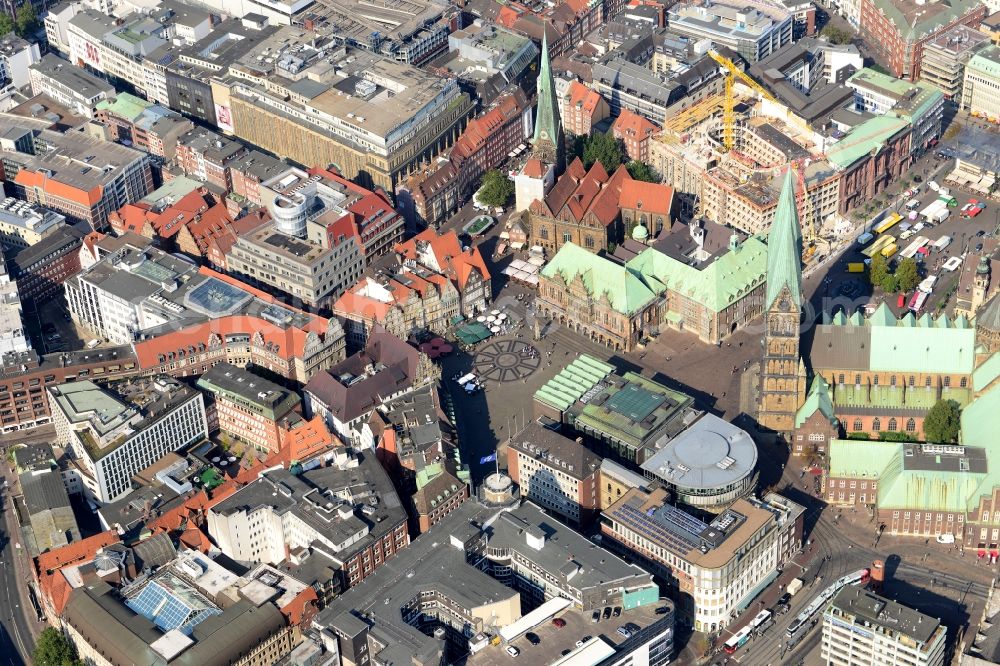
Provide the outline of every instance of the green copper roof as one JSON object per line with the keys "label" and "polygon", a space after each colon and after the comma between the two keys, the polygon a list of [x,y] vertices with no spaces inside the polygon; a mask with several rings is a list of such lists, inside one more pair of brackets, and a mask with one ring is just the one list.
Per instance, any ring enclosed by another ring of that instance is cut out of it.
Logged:
{"label": "green copper roof", "polygon": [[995,381],[1000,375],[1000,352],[994,354],[975,370],[973,374],[973,387],[975,391],[982,391]]}
{"label": "green copper roof", "polygon": [[966,65],[966,70],[979,72],[989,77],[994,78],[1000,77],[1000,47],[994,45],[990,45],[970,58]]}
{"label": "green copper roof", "polygon": [[[653,248],[646,249],[627,263],[628,268],[642,278],[649,289],[658,294],[670,289],[700,303],[713,312],[721,311],[757,287],[765,280],[767,261],[767,246],[758,237],[750,237],[735,250],[728,251],[706,267],[700,268],[677,260]],[[678,313],[668,312],[668,319]]]}
{"label": "green copper roof", "polygon": [[793,174],[790,168],[786,174],[773,220],[768,237],[767,285],[765,303],[765,307],[770,307],[779,296],[783,288],[788,287],[795,307],[801,306],[801,232],[795,198]]}
{"label": "green copper roof", "polygon": [[993,461],[997,460],[1000,455],[1000,440],[997,436],[998,424],[998,414],[1000,414],[1000,387],[995,387],[976,399],[963,410],[961,416],[961,444],[968,446],[977,446],[988,447],[996,450],[996,456],[990,456]]}
{"label": "green copper roof", "polygon": [[975,361],[975,328],[961,326],[961,320],[949,320],[943,316],[938,318],[933,327],[900,325],[897,321],[890,325],[873,325],[871,330],[870,349],[870,366],[873,371],[884,371],[943,373],[972,373]]}
{"label": "green copper roof", "polygon": [[798,429],[803,422],[817,411],[821,412],[832,424],[837,422],[828,383],[818,374],[814,379],[807,398],[796,414],[795,425]]}
{"label": "green copper roof", "polygon": [[547,36],[543,34],[542,49],[537,87],[537,96],[538,100],[533,143],[541,141],[548,141],[554,144],[560,140],[561,128],[561,121],[559,113],[557,96],[553,76],[551,70],[547,40]]}
{"label": "green copper roof", "polygon": [[891,463],[901,456],[904,446],[900,443],[869,440],[848,440],[834,439],[829,442],[830,463],[829,476],[837,477],[880,478]]}
{"label": "green copper roof", "polygon": [[579,276],[588,292],[595,299],[606,297],[614,310],[626,315],[633,314],[658,297],[633,270],[587,251],[572,243],[565,243],[541,272],[545,276],[553,279],[557,274],[568,283]]}
{"label": "green copper roof", "polygon": [[970,498],[975,495],[985,474],[968,472],[958,472],[947,470],[913,470],[903,469],[895,478],[884,479],[879,483],[878,501],[881,508],[902,508],[920,511],[965,512]]}
{"label": "green copper roof", "polygon": [[109,110],[116,115],[134,122],[145,110],[154,104],[128,93],[118,93],[114,100],[102,100],[95,106],[98,111],[105,110]]}
{"label": "green copper roof", "polygon": [[855,127],[840,141],[827,150],[826,155],[829,162],[835,167],[842,169],[846,169],[864,156],[880,150],[885,143],[899,132],[909,126],[909,121],[888,115],[883,115],[868,119]]}
{"label": "green copper roof", "polygon": [[535,394],[534,399],[562,411],[567,409],[606,377],[613,372],[614,367],[587,354],[582,354],[541,387]]}

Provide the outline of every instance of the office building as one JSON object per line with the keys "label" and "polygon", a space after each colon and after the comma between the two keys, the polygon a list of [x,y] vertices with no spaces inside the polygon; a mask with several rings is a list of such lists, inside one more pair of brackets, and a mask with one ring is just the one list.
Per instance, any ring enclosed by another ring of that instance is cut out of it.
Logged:
{"label": "office building", "polygon": [[908,122],[911,128],[910,146],[912,152],[918,154],[934,145],[941,136],[943,118],[944,94],[934,86],[924,81],[908,82],[881,73],[869,68],[863,68],[848,79],[845,84],[855,91],[855,107],[857,111],[892,116]]}
{"label": "office building", "polygon": [[[248,78],[233,76],[213,83],[214,103],[230,114],[233,134],[278,156],[311,165],[337,164],[343,177],[357,179],[365,186],[379,186],[391,192],[403,178],[450,147],[475,106],[469,95],[461,90],[457,80],[445,80],[405,63],[357,49],[327,56],[333,62],[317,61],[319,51],[312,49],[301,53],[310,60],[299,68],[320,67],[317,80],[284,78],[278,70],[265,87]],[[253,68],[266,46],[263,41],[235,69]]]}
{"label": "office building", "polygon": [[175,159],[177,164],[186,175],[193,179],[213,185],[223,191],[229,191],[231,185],[227,166],[244,154],[247,150],[241,143],[201,127],[194,127],[177,138]]}
{"label": "office building", "polygon": [[43,94],[85,118],[93,117],[95,108],[99,102],[114,97],[116,89],[105,81],[70,63],[52,54],[47,54],[37,62],[31,65],[28,72],[32,93],[36,95]]}
{"label": "office building", "polygon": [[656,480],[673,492],[677,501],[709,511],[717,511],[752,492],[756,486],[758,453],[756,445],[748,433],[712,414],[704,414],[681,433],[660,443],[657,452],[640,466],[648,478]]}
{"label": "office building", "polygon": [[53,420],[59,445],[71,450],[82,471],[87,496],[92,500],[103,503],[116,501],[132,491],[132,476],[157,460],[164,454],[208,437],[204,402],[201,394],[168,377],[161,376],[154,379],[117,385],[114,391],[85,380],[47,388],[53,408]]}
{"label": "office building", "polygon": [[126,142],[138,149],[146,151],[169,162],[175,160],[178,139],[193,129],[193,122],[176,112],[125,92],[120,92],[112,99],[99,101],[95,107],[95,118],[110,127],[112,140]]}
{"label": "office building", "polygon": [[623,142],[629,159],[645,163],[649,161],[649,145],[653,136],[659,132],[659,128],[647,119],[624,108],[612,125],[613,136]]}
{"label": "office building", "polygon": [[926,4],[917,0],[860,0],[860,33],[880,57],[883,62],[887,62],[889,71],[894,76],[916,82],[921,76],[923,55],[928,44],[941,35],[960,23],[976,28],[988,12],[986,5],[976,0],[956,0],[948,4],[940,3]]}
{"label": "office building", "polygon": [[0,355],[19,355],[31,352],[31,342],[24,325],[21,298],[16,280],[9,272],[9,268],[5,258],[0,252]]}
{"label": "office building", "polygon": [[432,381],[440,372],[425,354],[376,325],[370,332],[364,349],[311,378],[304,388],[305,404],[308,414],[322,417],[330,429],[345,441],[360,444],[362,440],[362,430],[372,412],[382,403],[404,394],[426,382]]}
{"label": "office building", "polygon": [[21,38],[11,33],[0,39],[0,77],[16,88],[22,88],[30,83],[30,73],[29,68],[41,60],[39,45]]}
{"label": "office building", "polygon": [[226,363],[218,363],[198,379],[197,386],[213,396],[220,431],[264,453],[275,453],[281,446],[282,423],[287,419],[301,418],[293,412],[301,401],[297,394],[248,370]]}
{"label": "office building", "polygon": [[983,49],[978,53],[970,58],[966,64],[963,84],[961,108],[976,117],[984,118],[992,122],[1000,117],[1000,102],[996,93],[1000,84],[1000,46],[991,45]]}
{"label": "office building", "polygon": [[476,88],[479,97],[488,103],[494,99],[497,91],[522,81],[538,54],[538,49],[530,38],[502,26],[493,24],[485,25],[478,21],[461,29],[451,32],[448,37],[448,54],[437,58],[431,65],[436,68],[447,70]]}
{"label": "office building", "polygon": [[522,497],[560,515],[570,524],[588,525],[598,513],[597,491],[600,480],[600,458],[583,445],[582,441],[576,441],[533,421],[515,435],[507,445],[507,472],[518,486]]}
{"label": "office building", "polygon": [[175,549],[166,536],[161,534],[128,547],[115,543],[99,547],[96,553],[85,551],[83,559],[59,567],[45,577],[48,606],[59,611],[55,620],[85,662],[101,666],[117,664],[183,664],[263,666],[276,663],[289,654],[298,641],[305,621],[315,612],[315,592],[285,572],[259,566],[242,576],[197,550]]}
{"label": "office building", "polygon": [[947,628],[937,619],[855,586],[847,586],[839,591],[823,614],[822,637],[822,659],[827,665],[844,666],[874,666],[878,664],[903,664],[917,666],[942,666],[945,662]]}
{"label": "office building", "polygon": [[38,243],[61,228],[65,226],[66,218],[62,215],[53,211],[43,209],[12,198],[8,197],[0,201],[0,240],[7,251],[16,251]]}
{"label": "office building", "polygon": [[683,3],[673,6],[668,13],[668,21],[671,31],[694,40],[709,39],[717,45],[732,49],[750,63],[760,60],[793,40],[793,15],[778,4],[755,3],[743,0],[726,0],[709,4]]}
{"label": "office building", "polygon": [[0,120],[0,128],[11,145],[3,154],[2,160],[5,180],[12,184],[14,197],[63,214],[71,222],[84,221],[95,230],[106,229],[108,214],[124,205],[139,200],[152,190],[153,178],[147,155],[122,145],[103,141],[77,132],[66,134],[46,129],[50,122],[12,116]]}
{"label": "office building", "polygon": [[679,616],[697,631],[712,632],[722,630],[750,605],[756,596],[776,578],[779,572],[801,547],[804,507],[772,492],[761,501],[755,498],[739,499],[708,524],[667,502],[667,490],[661,488],[651,491],[631,490],[603,514],[601,529],[606,547],[618,547],[639,558],[668,583],[672,596],[677,602]]}
{"label": "office building", "polygon": [[345,335],[337,319],[326,319],[285,306],[272,296],[207,268],[201,268],[149,246],[149,240],[128,233],[120,239],[109,238],[99,242],[98,253],[102,258],[65,284],[71,316],[103,338],[127,344],[134,341],[135,358],[145,371],[181,376],[202,374],[214,363],[225,360],[241,366],[250,363],[303,383],[319,370],[343,359]]}
{"label": "office building", "polygon": [[345,589],[357,585],[406,548],[409,542],[406,527],[406,515],[390,480],[371,451],[354,454],[341,447],[319,466],[305,465],[306,469],[296,474],[282,467],[265,471],[255,480],[209,509],[207,517],[208,532],[223,553],[239,561],[250,561],[276,565],[285,561],[303,559],[310,553],[321,553],[336,563],[337,577]]}
{"label": "office building", "polygon": [[62,286],[66,279],[76,274],[81,269],[79,254],[83,233],[70,226],[62,226],[41,240],[34,244],[19,250],[11,257],[10,266],[22,298],[31,298],[37,303],[42,303],[62,292]]}
{"label": "office building", "polygon": [[946,99],[960,102],[962,98],[962,87],[965,74],[965,65],[973,55],[990,43],[989,36],[970,26],[960,24],[939,35],[924,46],[921,70],[921,80],[933,85],[943,93]]}
{"label": "office building", "polygon": [[275,224],[267,223],[251,231],[239,235],[226,255],[227,270],[254,284],[268,286],[288,294],[294,301],[318,308],[326,307],[360,277],[364,267],[362,249],[353,235],[336,238],[330,249],[309,240],[284,233]]}
{"label": "office building", "polygon": [[561,113],[562,122],[567,133],[580,136],[589,136],[594,126],[610,116],[610,111],[607,101],[597,92],[579,81],[572,80],[565,93]]}

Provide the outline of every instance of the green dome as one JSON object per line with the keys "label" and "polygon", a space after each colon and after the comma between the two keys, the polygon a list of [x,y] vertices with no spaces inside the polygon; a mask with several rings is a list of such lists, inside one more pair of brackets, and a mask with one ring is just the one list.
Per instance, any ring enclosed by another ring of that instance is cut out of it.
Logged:
{"label": "green dome", "polygon": [[645,241],[648,237],[649,234],[647,229],[644,225],[640,224],[633,228],[632,233],[632,239],[638,241]]}

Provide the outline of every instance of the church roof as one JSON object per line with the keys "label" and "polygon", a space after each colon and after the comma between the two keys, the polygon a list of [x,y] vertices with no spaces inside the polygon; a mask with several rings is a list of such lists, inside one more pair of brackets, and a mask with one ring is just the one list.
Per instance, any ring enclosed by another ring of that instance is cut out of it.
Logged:
{"label": "church roof", "polygon": [[976,317],[976,326],[993,331],[1000,331],[1000,292],[991,298],[983,307]]}
{"label": "church roof", "polygon": [[791,168],[786,173],[774,218],[768,237],[768,259],[767,286],[765,304],[768,308],[773,304],[785,286],[789,289],[795,307],[801,305],[801,234],[795,199],[794,183]]}
{"label": "church roof", "polygon": [[650,290],[635,272],[627,267],[587,251],[571,242],[563,244],[551,261],[542,269],[542,275],[549,278],[559,275],[567,284],[579,276],[589,294],[596,299],[606,296],[612,308],[621,314],[631,315],[656,298],[657,294]]}
{"label": "church roof", "polygon": [[561,130],[561,121],[558,106],[558,100],[550,64],[547,36],[543,36],[541,57],[537,87],[538,102],[533,143],[547,140],[554,144],[560,140]]}
{"label": "church roof", "polygon": [[796,427],[800,427],[803,422],[818,410],[832,423],[836,423],[837,419],[834,413],[834,407],[827,382],[818,374],[814,379],[807,398],[796,414],[795,421]]}

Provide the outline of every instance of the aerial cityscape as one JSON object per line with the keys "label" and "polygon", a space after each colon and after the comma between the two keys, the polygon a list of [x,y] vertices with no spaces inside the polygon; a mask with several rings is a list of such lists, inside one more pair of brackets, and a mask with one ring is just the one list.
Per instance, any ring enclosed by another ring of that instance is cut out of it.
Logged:
{"label": "aerial cityscape", "polygon": [[10,0],[0,5],[0,574],[0,666],[1000,666],[1000,0]]}

